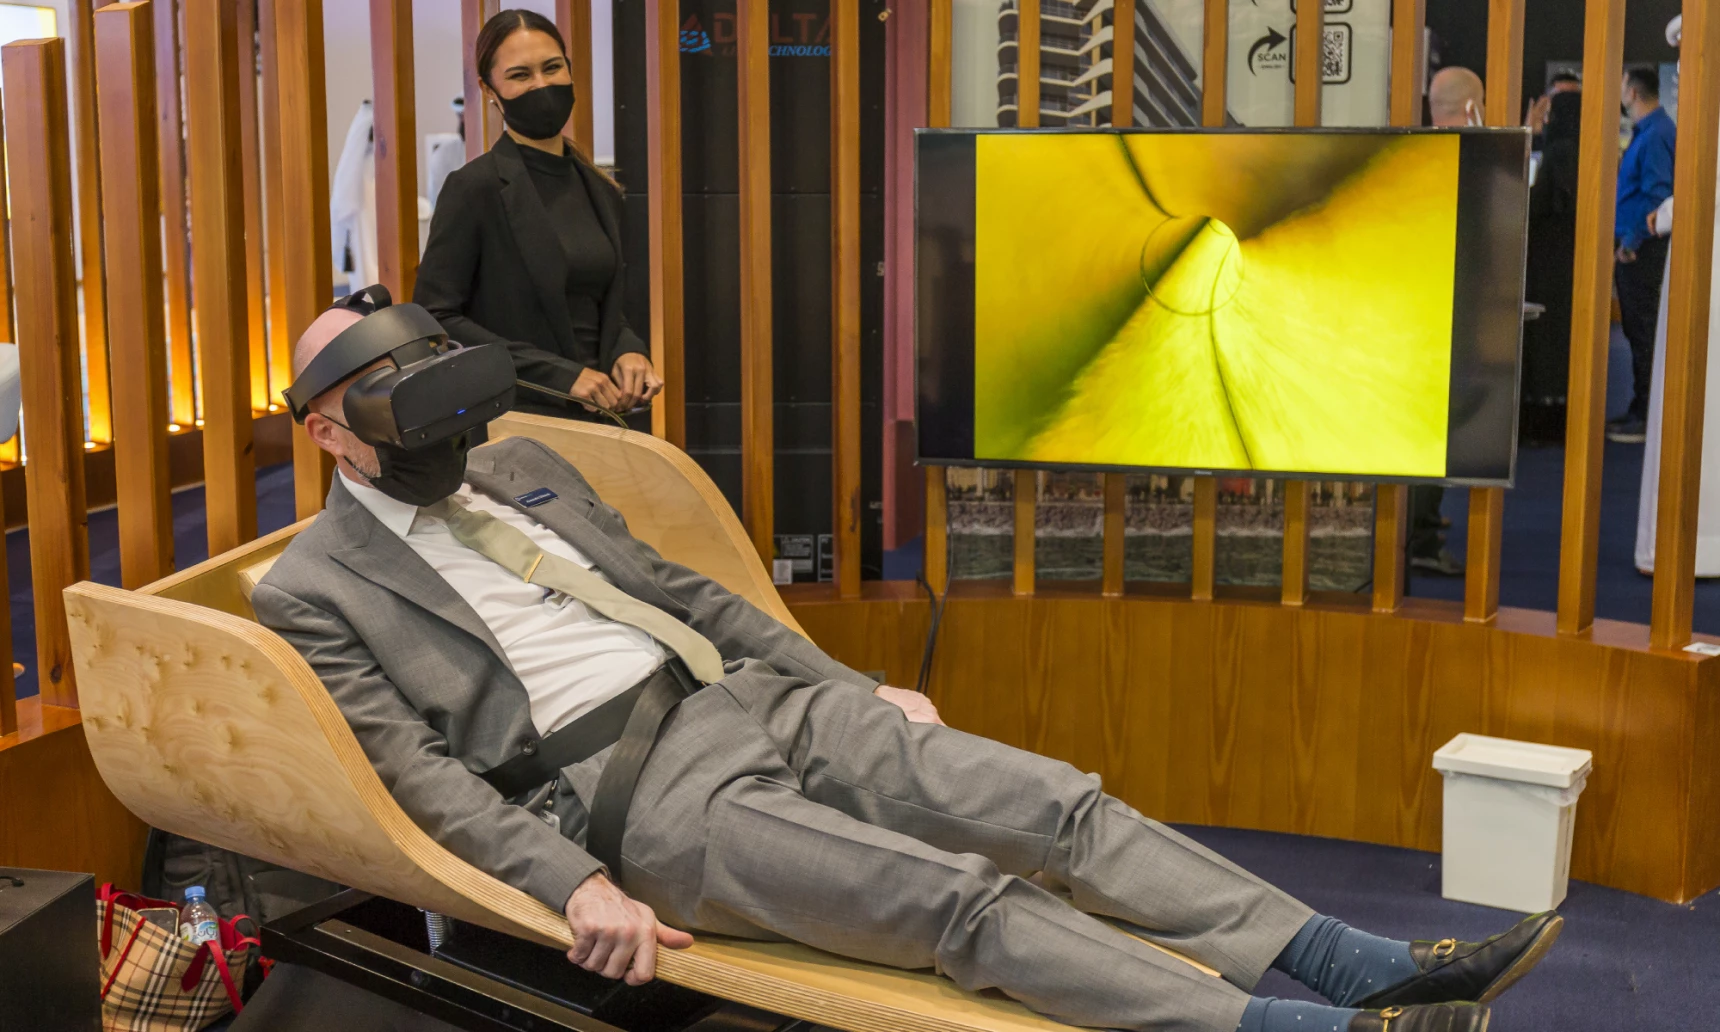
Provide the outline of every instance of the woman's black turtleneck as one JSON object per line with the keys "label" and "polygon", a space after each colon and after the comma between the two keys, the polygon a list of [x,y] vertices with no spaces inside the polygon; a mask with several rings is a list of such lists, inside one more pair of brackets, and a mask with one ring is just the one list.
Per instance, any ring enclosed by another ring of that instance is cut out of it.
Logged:
{"label": "woman's black turtleneck", "polygon": [[617,261],[615,250],[603,228],[573,154],[553,155],[529,146],[519,148],[530,177],[562,247],[567,265],[566,297],[572,324],[575,353],[567,357],[588,367],[598,367],[602,300],[616,273]]}

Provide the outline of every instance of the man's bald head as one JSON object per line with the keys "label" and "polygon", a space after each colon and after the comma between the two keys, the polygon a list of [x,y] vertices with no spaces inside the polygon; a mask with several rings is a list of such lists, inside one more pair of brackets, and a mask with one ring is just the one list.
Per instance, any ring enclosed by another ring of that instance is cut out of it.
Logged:
{"label": "man's bald head", "polygon": [[1437,72],[1431,82],[1428,96],[1433,125],[1443,127],[1461,126],[1479,123],[1484,106],[1484,85],[1482,79],[1471,70],[1461,67],[1448,67]]}
{"label": "man's bald head", "polygon": [[293,377],[297,378],[321,350],[344,330],[364,317],[359,313],[346,308],[330,308],[322,313],[306,330],[295,344],[292,365]]}
{"label": "man's bald head", "polygon": [[[327,415],[341,412],[346,386],[361,370],[356,370],[346,380],[310,401],[305,423],[306,431],[317,445],[337,458],[344,476],[361,471],[367,477],[378,476],[379,469],[374,449],[361,441]],[[348,309],[332,308],[319,315],[295,343],[292,366],[295,380],[319,353],[342,332],[364,317],[359,313]]]}

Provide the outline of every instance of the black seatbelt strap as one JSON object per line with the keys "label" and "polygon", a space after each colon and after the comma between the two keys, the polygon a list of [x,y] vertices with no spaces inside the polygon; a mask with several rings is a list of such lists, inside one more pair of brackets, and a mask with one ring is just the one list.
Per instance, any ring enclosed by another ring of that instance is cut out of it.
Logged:
{"label": "black seatbelt strap", "polygon": [[586,851],[608,868],[611,878],[619,883],[622,876],[620,862],[627,817],[638,780],[664,722],[680,701],[697,691],[700,687],[679,659],[672,659],[643,683],[644,690],[626,723],[618,744],[606,762],[593,797],[588,823]]}

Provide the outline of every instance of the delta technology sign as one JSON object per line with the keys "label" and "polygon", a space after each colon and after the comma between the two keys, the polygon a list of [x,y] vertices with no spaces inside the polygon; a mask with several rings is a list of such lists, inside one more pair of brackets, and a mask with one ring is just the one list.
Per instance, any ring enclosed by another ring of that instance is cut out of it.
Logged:
{"label": "delta technology sign", "polygon": [[[830,57],[828,14],[813,12],[772,13],[770,17],[770,57]],[[683,54],[717,55],[731,57],[735,56],[737,39],[736,18],[734,12],[718,12],[711,16],[711,29],[707,31],[697,13],[688,16],[680,28],[680,49]]]}

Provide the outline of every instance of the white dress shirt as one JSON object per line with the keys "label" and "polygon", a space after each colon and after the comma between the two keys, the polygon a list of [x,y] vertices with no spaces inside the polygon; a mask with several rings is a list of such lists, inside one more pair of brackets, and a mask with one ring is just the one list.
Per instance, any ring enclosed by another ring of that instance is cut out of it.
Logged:
{"label": "white dress shirt", "polygon": [[[491,560],[455,540],[445,523],[368,485],[337,472],[336,479],[385,526],[442,576],[479,616],[501,645],[504,657],[528,693],[533,724],[545,736],[644,679],[667,658],[666,650],[646,632],[595,613],[584,605],[524,581]],[[526,533],[542,551],[577,563],[606,577],[589,559],[561,537],[513,507],[463,485],[454,497],[469,510],[486,513]]]}

